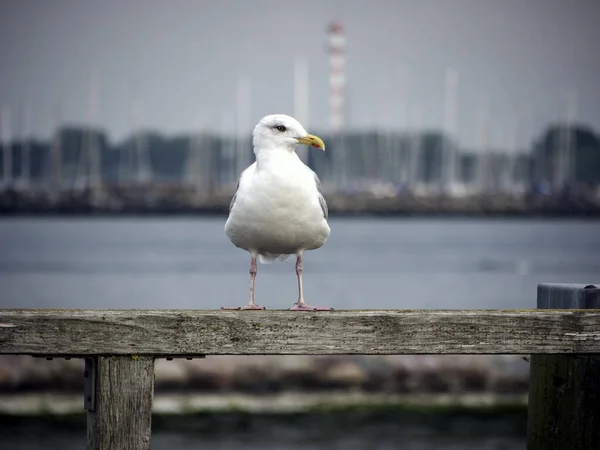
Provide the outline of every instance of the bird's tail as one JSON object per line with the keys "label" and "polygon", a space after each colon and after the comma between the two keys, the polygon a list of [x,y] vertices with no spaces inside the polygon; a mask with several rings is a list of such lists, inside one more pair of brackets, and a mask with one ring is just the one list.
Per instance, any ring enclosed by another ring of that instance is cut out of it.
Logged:
{"label": "bird's tail", "polygon": [[258,259],[261,264],[270,264],[276,261],[286,262],[290,255],[282,254],[277,254],[266,253],[262,254],[259,254]]}

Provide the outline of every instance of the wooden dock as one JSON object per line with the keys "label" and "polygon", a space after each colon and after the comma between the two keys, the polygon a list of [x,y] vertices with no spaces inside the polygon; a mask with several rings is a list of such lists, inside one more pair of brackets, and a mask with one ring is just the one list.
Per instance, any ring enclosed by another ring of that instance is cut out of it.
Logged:
{"label": "wooden dock", "polygon": [[156,358],[202,358],[212,355],[353,354],[514,354],[531,355],[528,425],[528,450],[594,450],[600,448],[600,286],[546,284],[538,287],[538,310],[379,310],[322,312],[163,310],[0,310],[0,354],[19,354],[48,357],[86,358],[84,404],[88,411],[87,448],[97,450],[145,450],[150,448],[152,406],[154,382],[154,362]]}

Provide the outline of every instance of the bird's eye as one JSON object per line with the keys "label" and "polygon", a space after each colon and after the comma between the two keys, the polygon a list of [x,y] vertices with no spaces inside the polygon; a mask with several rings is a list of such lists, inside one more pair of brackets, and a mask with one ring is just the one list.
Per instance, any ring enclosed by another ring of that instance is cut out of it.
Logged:
{"label": "bird's eye", "polygon": [[277,130],[281,132],[285,132],[286,131],[286,127],[282,125],[280,125],[276,127]]}

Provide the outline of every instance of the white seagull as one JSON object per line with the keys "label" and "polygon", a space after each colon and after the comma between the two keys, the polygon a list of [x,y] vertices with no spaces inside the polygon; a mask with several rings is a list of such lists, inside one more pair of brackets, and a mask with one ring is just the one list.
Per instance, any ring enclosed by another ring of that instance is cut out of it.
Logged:
{"label": "white seagull", "polygon": [[298,282],[298,300],[291,309],[295,311],[327,311],[333,308],[310,306],[304,302],[302,282],[303,265],[302,260],[304,251],[319,248],[325,243],[330,233],[327,204],[320,191],[320,182],[316,174],[302,162],[295,151],[298,144],[305,144],[325,151],[325,144],[319,137],[308,134],[298,121],[288,115],[278,114],[263,117],[253,130],[253,144],[256,161],[243,171],[238,181],[237,190],[231,202],[225,232],[233,244],[251,253],[250,277],[250,301],[245,307],[222,307],[226,309],[261,310],[266,308],[256,304],[254,298],[254,287],[257,270],[257,258],[262,264],[277,260],[284,261],[292,254],[296,255],[296,271]]}

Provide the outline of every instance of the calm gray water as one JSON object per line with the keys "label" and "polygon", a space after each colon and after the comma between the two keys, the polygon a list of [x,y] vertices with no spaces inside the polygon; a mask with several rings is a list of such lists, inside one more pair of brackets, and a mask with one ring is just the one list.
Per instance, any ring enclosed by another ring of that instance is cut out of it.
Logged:
{"label": "calm gray water", "polygon": [[[152,448],[156,450],[322,450],[390,450],[394,449],[411,450],[525,450],[525,417],[510,415],[503,418],[460,417],[452,416],[446,417],[422,416],[416,419],[412,415],[386,413],[382,414],[353,412],[321,415],[260,416],[237,415],[210,415],[186,420],[184,426],[170,423],[153,432]],[[66,424],[51,427],[40,423],[21,423],[0,428],[1,448],[9,450],[81,450],[85,445],[85,428],[67,429]]]}
{"label": "calm gray water", "polygon": [[[305,294],[308,302],[343,309],[378,308],[491,308],[535,307],[536,285],[542,282],[587,283],[600,282],[600,221],[552,220],[468,220],[372,219],[331,219],[332,234],[325,247],[305,255]],[[0,220],[0,307],[164,308],[212,308],[247,303],[249,255],[230,244],[223,232],[224,219],[218,218],[18,219]],[[294,258],[287,262],[259,266],[256,289],[257,302],[271,309],[289,308],[296,300],[296,282]]]}

